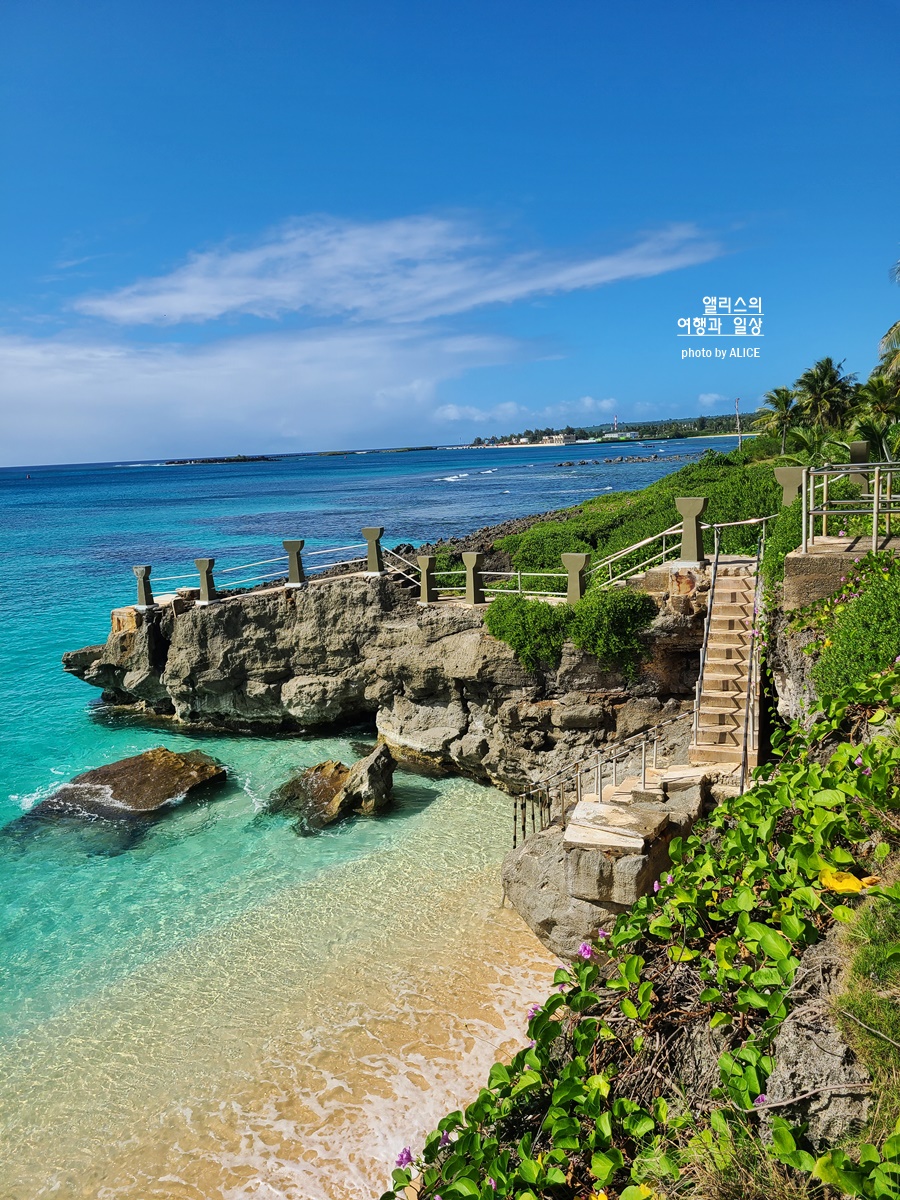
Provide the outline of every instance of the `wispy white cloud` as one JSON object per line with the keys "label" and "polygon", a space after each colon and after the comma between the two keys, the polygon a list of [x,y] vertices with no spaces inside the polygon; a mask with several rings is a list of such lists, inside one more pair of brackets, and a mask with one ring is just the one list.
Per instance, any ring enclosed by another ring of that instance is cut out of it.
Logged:
{"label": "wispy white cloud", "polygon": [[724,405],[729,405],[733,403],[733,400],[727,396],[717,393],[703,393],[698,396],[698,401],[701,407],[707,409]]}
{"label": "wispy white cloud", "polygon": [[494,366],[522,358],[521,347],[514,340],[496,336],[460,337],[446,331],[423,332],[406,326],[385,328],[366,327],[233,338],[198,348],[175,345],[137,346],[101,341],[0,337],[0,364],[5,396],[3,463],[10,465],[32,462],[89,461],[195,454],[305,450],[340,446],[359,447],[432,439],[440,433],[433,414],[439,385],[480,366]]}
{"label": "wispy white cloud", "polygon": [[81,312],[123,325],[201,323],[239,314],[271,319],[298,312],[319,316],[395,322],[415,322],[459,313],[490,304],[505,304],[540,296],[592,288],[622,280],[654,276],[713,259],[723,253],[721,245],[691,224],[676,224],[644,236],[626,248],[604,255],[555,256],[547,253],[506,253],[471,223],[432,216],[415,216],[373,223],[356,223],[325,217],[292,222],[270,233],[255,245],[242,248],[226,245],[191,255],[185,263],[168,274],[142,280],[106,294],[81,297],[74,306]]}

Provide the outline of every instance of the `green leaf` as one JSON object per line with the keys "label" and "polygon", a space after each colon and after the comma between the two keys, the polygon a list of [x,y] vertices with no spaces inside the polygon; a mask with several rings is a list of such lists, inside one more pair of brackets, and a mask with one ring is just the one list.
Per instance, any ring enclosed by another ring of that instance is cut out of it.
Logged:
{"label": "green leaf", "polygon": [[601,1186],[607,1184],[616,1171],[623,1165],[624,1159],[622,1152],[615,1149],[597,1152],[592,1155],[590,1171],[592,1175]]}
{"label": "green leaf", "polygon": [[861,1171],[854,1169],[852,1162],[842,1150],[830,1150],[815,1162],[813,1176],[825,1183],[836,1187],[850,1196],[861,1196],[865,1194],[863,1190],[865,1177]]}
{"label": "green leaf", "polygon": [[847,906],[839,904],[832,909],[832,916],[839,922],[847,924],[852,923],[855,919],[855,914],[853,910]]}
{"label": "green leaf", "polygon": [[625,1016],[633,1020],[638,1019],[638,1010],[632,1001],[625,997],[620,1003],[621,1010]]}
{"label": "green leaf", "polygon": [[784,1162],[784,1155],[793,1154],[797,1147],[789,1125],[787,1121],[777,1116],[771,1117],[772,1136],[773,1144],[779,1158]]}
{"label": "green leaf", "polygon": [[650,1200],[654,1195],[653,1189],[642,1183],[637,1185],[631,1185],[623,1190],[620,1194],[620,1200]]}
{"label": "green leaf", "polygon": [[710,1022],[710,1029],[713,1030],[721,1026],[732,1023],[732,1016],[728,1013],[720,1011],[714,1014]]}
{"label": "green leaf", "polygon": [[788,957],[791,951],[790,943],[780,934],[772,929],[766,929],[759,941],[760,948],[771,958],[777,961]]}
{"label": "green leaf", "polygon": [[884,722],[888,715],[885,709],[881,708],[873,713],[868,719],[868,723],[871,725],[878,725]]}
{"label": "green leaf", "polygon": [[782,932],[790,941],[796,941],[801,935],[803,931],[803,924],[797,917],[790,913],[782,913],[780,920]]}

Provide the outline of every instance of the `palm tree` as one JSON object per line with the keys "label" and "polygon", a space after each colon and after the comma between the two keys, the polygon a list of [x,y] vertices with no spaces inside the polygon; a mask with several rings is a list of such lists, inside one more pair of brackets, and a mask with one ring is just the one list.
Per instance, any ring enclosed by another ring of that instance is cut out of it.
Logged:
{"label": "palm tree", "polygon": [[857,388],[856,397],[862,416],[880,418],[900,418],[900,378],[893,380],[882,374],[873,372],[868,381]]}
{"label": "palm tree", "polygon": [[821,426],[806,428],[794,426],[789,432],[790,448],[792,452],[788,460],[798,465],[811,466],[822,466],[828,458],[847,462],[850,453],[848,444],[835,439],[829,431]]}
{"label": "palm tree", "polygon": [[896,421],[896,411],[893,418],[889,415],[864,415],[856,423],[854,433],[857,438],[867,441],[875,454],[874,461],[894,462],[900,438],[900,422]]}
{"label": "palm tree", "polygon": [[796,394],[792,389],[785,387],[778,387],[766,393],[763,399],[763,404],[768,405],[771,411],[763,413],[754,423],[755,427],[781,438],[781,455],[785,454],[787,436],[794,423],[796,415]]}
{"label": "palm tree", "polygon": [[[879,347],[881,356],[881,373],[891,379],[900,380],[900,321],[896,321],[888,330],[882,339]],[[891,277],[895,282],[900,283],[900,260],[891,269]]]}
{"label": "palm tree", "polygon": [[800,376],[794,386],[797,393],[798,410],[807,424],[821,428],[841,427],[846,421],[853,398],[855,375],[842,374],[843,360],[836,364],[832,358],[826,357],[817,362]]}

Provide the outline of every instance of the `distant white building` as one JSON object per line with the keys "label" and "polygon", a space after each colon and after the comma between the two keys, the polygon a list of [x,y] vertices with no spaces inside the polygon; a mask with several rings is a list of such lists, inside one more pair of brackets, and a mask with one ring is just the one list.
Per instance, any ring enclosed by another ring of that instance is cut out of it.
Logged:
{"label": "distant white building", "polygon": [[563,445],[571,445],[576,443],[576,436],[573,434],[568,434],[558,433],[542,439],[542,444]]}
{"label": "distant white building", "polygon": [[616,431],[602,435],[602,440],[618,441],[623,440],[635,440],[641,437],[639,431],[616,430]]}

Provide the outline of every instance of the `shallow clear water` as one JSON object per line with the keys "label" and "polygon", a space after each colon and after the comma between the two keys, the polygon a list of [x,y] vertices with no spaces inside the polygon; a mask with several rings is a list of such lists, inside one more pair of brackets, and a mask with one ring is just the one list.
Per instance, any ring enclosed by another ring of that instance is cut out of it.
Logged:
{"label": "shallow clear water", "polygon": [[[335,739],[198,736],[105,713],[95,691],[60,670],[62,651],[105,639],[111,608],[134,598],[133,562],[151,562],[157,575],[188,571],[199,554],[213,554],[222,566],[275,556],[284,537],[304,537],[309,547],[356,542],[362,525],[385,524],[385,542],[434,540],[513,516],[570,504],[606,488],[639,487],[673,468],[664,464],[554,467],[572,448],[544,450],[446,451],[194,467],[119,464],[0,471],[2,637],[0,646],[0,903],[3,918],[0,966],[0,1173],[5,1197],[367,1197],[379,1194],[396,1151],[474,1089],[497,1051],[521,1038],[526,1004],[544,991],[551,961],[512,914],[499,908],[498,865],[508,843],[508,807],[500,793],[462,781],[397,774],[397,804],[383,819],[355,821],[314,838],[298,838],[287,821],[258,814],[263,801],[294,769],[331,757],[353,760],[366,730]],[[229,766],[230,783],[212,799],[173,810],[138,838],[124,838],[103,823],[36,828],[22,817],[35,802],[77,772],[157,745],[204,749]],[[667,455],[706,446],[665,443]]]}

